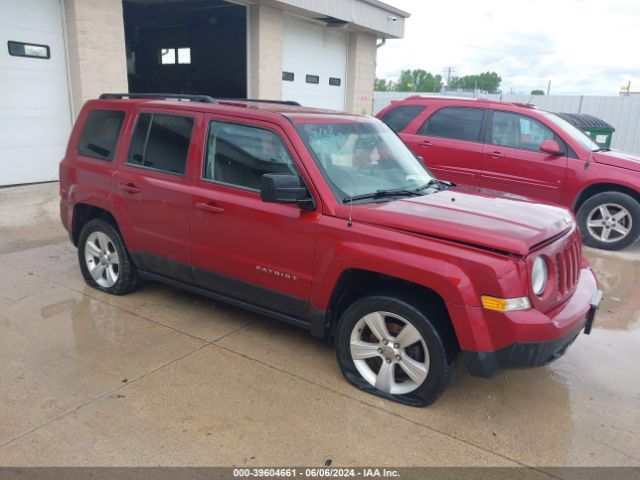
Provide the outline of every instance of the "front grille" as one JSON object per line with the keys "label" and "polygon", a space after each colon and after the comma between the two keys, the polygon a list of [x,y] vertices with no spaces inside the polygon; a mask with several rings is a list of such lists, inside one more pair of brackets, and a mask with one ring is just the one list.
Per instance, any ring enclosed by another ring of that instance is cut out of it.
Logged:
{"label": "front grille", "polygon": [[581,244],[578,236],[574,234],[567,241],[562,250],[558,252],[555,256],[558,286],[558,299],[563,298],[573,291],[579,279],[581,263]]}

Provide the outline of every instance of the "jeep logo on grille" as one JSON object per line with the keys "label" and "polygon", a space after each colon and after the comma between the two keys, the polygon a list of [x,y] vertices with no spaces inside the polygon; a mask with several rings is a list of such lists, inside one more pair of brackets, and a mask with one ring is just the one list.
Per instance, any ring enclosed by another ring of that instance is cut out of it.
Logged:
{"label": "jeep logo on grille", "polygon": [[266,267],[258,266],[260,265],[256,266],[256,270],[265,273],[276,276],[277,277],[283,278],[287,280],[291,280],[296,281],[298,278],[298,276],[287,273],[285,273],[272,269]]}

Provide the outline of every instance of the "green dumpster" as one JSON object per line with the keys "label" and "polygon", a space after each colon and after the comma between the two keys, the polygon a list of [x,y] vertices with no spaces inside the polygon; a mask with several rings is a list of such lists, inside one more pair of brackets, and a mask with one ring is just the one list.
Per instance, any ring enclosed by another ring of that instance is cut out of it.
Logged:
{"label": "green dumpster", "polygon": [[557,115],[583,131],[600,146],[606,148],[610,148],[612,138],[615,128],[606,122],[598,118],[588,114],[562,113],[555,113]]}

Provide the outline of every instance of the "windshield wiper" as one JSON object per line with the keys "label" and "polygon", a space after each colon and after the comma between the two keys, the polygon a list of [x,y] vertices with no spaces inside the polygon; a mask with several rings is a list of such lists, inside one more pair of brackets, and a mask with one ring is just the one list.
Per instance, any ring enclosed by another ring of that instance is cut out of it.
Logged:
{"label": "windshield wiper", "polygon": [[421,194],[415,190],[397,189],[395,190],[378,190],[375,192],[347,197],[343,199],[342,203],[351,203],[349,202],[365,199],[374,199],[386,197],[397,196],[416,196]]}
{"label": "windshield wiper", "polygon": [[610,148],[602,147],[591,151],[594,152],[608,152],[612,150]]}
{"label": "windshield wiper", "polygon": [[455,184],[451,182],[433,178],[433,179],[430,180],[425,184],[415,189],[416,193],[426,189],[437,185],[448,188],[455,186]]}

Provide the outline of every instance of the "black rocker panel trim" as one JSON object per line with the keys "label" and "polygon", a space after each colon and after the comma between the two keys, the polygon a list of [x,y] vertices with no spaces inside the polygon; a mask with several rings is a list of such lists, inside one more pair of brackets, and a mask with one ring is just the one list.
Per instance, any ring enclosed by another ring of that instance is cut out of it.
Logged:
{"label": "black rocker panel trim", "polygon": [[189,283],[195,283],[195,279],[192,270],[191,266],[168,258],[146,252],[138,251],[130,254],[138,270],[153,272],[182,281]]}
{"label": "black rocker panel trim", "polygon": [[[132,257],[141,277],[151,280],[162,282],[218,300],[224,301],[270,317],[274,318],[311,330],[311,324],[308,319],[309,304],[306,300],[245,282],[209,271],[190,266],[170,259],[145,252],[132,252]],[[321,312],[314,308],[316,323]],[[322,329],[315,328],[313,333],[317,335]]]}
{"label": "black rocker panel trim", "polygon": [[218,292],[247,302],[254,303],[264,308],[290,316],[306,320],[308,315],[308,302],[302,299],[269,289],[251,284],[212,272],[194,267],[193,270],[197,285],[212,291]]}

